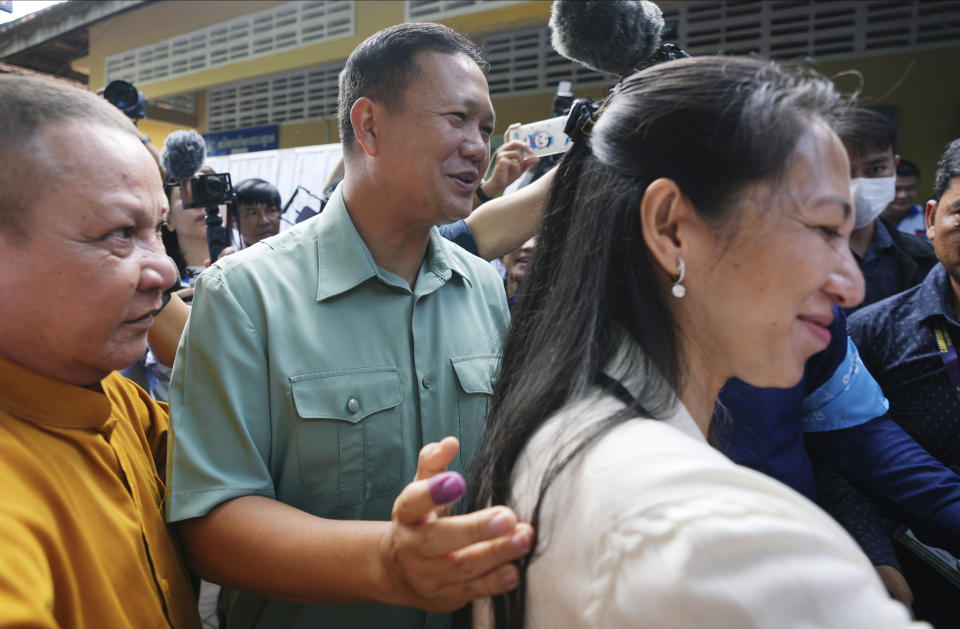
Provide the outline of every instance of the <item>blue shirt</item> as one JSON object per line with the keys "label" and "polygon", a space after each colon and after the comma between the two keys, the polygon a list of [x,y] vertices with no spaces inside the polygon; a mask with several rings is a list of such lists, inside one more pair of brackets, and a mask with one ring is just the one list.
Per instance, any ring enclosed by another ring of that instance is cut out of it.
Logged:
{"label": "blue shirt", "polygon": [[924,208],[918,205],[913,205],[907,211],[902,219],[898,222],[897,227],[899,231],[913,235],[922,238],[927,239],[926,233],[925,216]]}
{"label": "blue shirt", "polygon": [[[897,517],[903,519],[926,541],[957,553],[960,549],[960,479],[944,467],[960,465],[960,402],[946,374],[933,331],[936,325],[944,325],[953,339],[960,339],[960,324],[952,307],[952,291],[945,268],[938,263],[921,284],[860,310],[849,318],[848,331],[860,349],[864,364],[874,376],[889,401],[891,422],[873,437],[873,447],[853,449],[847,436],[834,439],[837,457],[843,467],[873,465],[875,472],[859,478],[858,487]],[[870,491],[878,484],[895,487],[895,496]],[[905,431],[916,443],[904,439],[900,431]]]}
{"label": "blue shirt", "polygon": [[876,219],[874,235],[863,257],[855,256],[865,279],[865,296],[863,302],[858,306],[847,310],[851,313],[859,308],[873,303],[879,300],[896,293],[903,289],[898,282],[898,271],[895,245],[884,222]]}
{"label": "blue shirt", "polygon": [[453,223],[441,225],[438,228],[440,235],[458,245],[475,256],[479,256],[478,248],[474,237],[469,227],[463,219]]}
{"label": "blue shirt", "polygon": [[935,325],[944,325],[954,342],[960,342],[960,324],[951,302],[952,291],[946,269],[939,263],[920,285],[861,310],[849,318],[849,332],[861,350],[864,362],[879,383],[890,403],[892,418],[932,454],[948,465],[960,465],[960,402],[946,374],[934,334]]}
{"label": "blue shirt", "polygon": [[734,461],[775,477],[813,500],[817,496],[812,466],[804,446],[803,432],[823,432],[839,430],[862,424],[886,412],[886,403],[877,385],[863,367],[855,347],[849,342],[845,333],[846,319],[841,309],[835,307],[829,347],[808,359],[802,381],[790,389],[757,388],[736,379],[731,380],[720,392],[719,401],[724,410],[716,415],[713,430],[723,450]]}

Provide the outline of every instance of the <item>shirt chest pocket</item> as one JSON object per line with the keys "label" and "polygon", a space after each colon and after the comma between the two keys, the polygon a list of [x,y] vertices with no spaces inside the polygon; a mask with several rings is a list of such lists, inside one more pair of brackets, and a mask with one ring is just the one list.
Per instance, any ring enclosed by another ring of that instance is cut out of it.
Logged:
{"label": "shirt chest pocket", "polygon": [[325,504],[355,504],[396,490],[400,486],[403,451],[402,434],[401,391],[398,370],[392,366],[322,372],[291,377],[292,398],[297,416],[297,439],[299,471],[304,488]]}
{"label": "shirt chest pocket", "polygon": [[493,385],[498,371],[500,358],[499,354],[483,354],[450,358],[458,383],[457,396],[460,436],[460,447],[459,454],[462,467],[466,471],[472,470],[472,461],[481,443],[493,393]]}

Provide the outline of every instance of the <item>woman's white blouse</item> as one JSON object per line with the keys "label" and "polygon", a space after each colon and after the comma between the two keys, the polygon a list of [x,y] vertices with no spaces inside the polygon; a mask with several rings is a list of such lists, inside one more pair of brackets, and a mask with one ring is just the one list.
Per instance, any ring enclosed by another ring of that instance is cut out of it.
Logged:
{"label": "woman's white blouse", "polygon": [[[527,627],[548,629],[609,627],[771,629],[808,628],[876,629],[928,625],[912,623],[905,607],[890,598],[868,560],[848,534],[815,504],[776,480],[734,463],[709,446],[688,412],[680,403],[668,420],[635,418],[612,429],[572,462],[553,483],[544,500],[539,527],[537,555],[527,573]],[[527,446],[515,470],[512,505],[523,520],[529,520],[546,466],[557,460],[582,429],[625,408],[617,399],[595,388],[589,396],[561,410],[541,428]],[[488,600],[474,607],[478,627],[490,626]]]}

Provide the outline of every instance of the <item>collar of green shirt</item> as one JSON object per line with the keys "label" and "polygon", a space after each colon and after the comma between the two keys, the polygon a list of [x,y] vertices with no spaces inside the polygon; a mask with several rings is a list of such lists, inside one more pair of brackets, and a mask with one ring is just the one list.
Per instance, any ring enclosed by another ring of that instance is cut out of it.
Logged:
{"label": "collar of green shirt", "polygon": [[[408,290],[408,286],[402,278],[377,266],[368,248],[359,235],[345,207],[339,186],[331,197],[317,221],[317,239],[319,258],[318,287],[317,300],[322,301],[349,291],[364,282],[375,277],[389,285]],[[426,254],[417,278],[429,273],[444,283],[455,274],[469,284],[473,283],[468,271],[450,251],[454,245],[445,240],[434,226],[431,230]],[[431,292],[420,288],[422,284],[418,278],[417,293]]]}

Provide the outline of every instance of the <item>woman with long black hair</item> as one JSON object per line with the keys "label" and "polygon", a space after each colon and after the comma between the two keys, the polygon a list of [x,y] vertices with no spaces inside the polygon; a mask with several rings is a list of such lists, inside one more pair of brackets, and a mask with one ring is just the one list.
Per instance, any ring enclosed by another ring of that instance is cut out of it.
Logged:
{"label": "woman with long black hair", "polygon": [[471,508],[508,503],[537,530],[536,548],[521,565],[522,585],[515,592],[473,606],[475,627],[894,627],[910,624],[907,609],[889,599],[868,560],[839,525],[802,496],[770,478],[734,464],[707,444],[718,389],[732,376],[761,387],[790,387],[800,380],[806,359],[827,346],[833,305],[851,306],[863,299],[863,282],[847,244],[853,226],[846,154],[829,125],[844,103],[827,80],[754,59],[706,57],[665,62],[625,79],[594,116],[579,125],[552,187],[537,248],[505,345],[485,440],[473,466]]}

